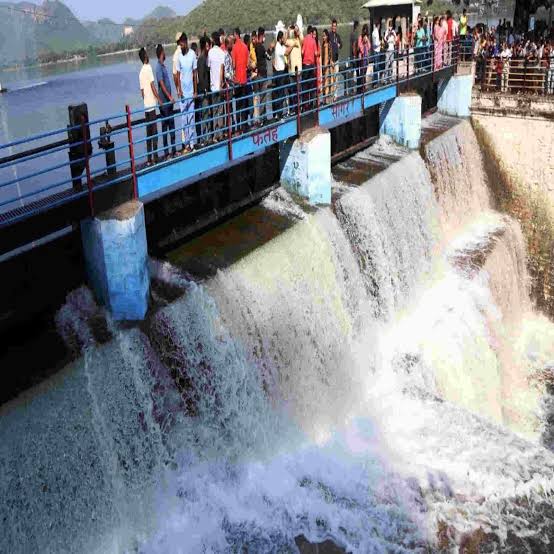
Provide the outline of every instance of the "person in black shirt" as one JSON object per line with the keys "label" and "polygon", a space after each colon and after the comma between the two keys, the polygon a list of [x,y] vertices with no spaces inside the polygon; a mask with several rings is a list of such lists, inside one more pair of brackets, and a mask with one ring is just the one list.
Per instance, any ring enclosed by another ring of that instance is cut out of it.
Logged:
{"label": "person in black shirt", "polygon": [[357,89],[359,62],[358,42],[359,38],[359,23],[356,19],[353,23],[353,27],[350,36],[350,58],[349,63],[351,71],[349,73],[348,77],[349,81],[346,88],[350,93],[355,94]]}
{"label": "person in black shirt", "polygon": [[331,94],[335,99],[337,96],[337,75],[339,71],[339,57],[342,46],[342,41],[340,36],[337,32],[337,20],[333,18],[331,29],[329,33],[330,52],[331,56],[330,64],[331,84]]}
{"label": "person in black shirt", "polygon": [[252,62],[251,55],[250,57],[251,48],[253,47],[251,35],[245,33],[243,40],[247,47],[249,52],[249,62],[247,70],[246,100],[248,108],[247,115],[247,125],[250,126],[254,121],[254,100],[253,93],[254,93],[252,81],[253,77],[253,69],[255,72],[255,66]]}
{"label": "person in black shirt", "polygon": [[255,48],[257,68],[257,78],[254,82],[254,90],[257,94],[257,102],[255,99],[255,119],[257,125],[261,125],[267,114],[268,109],[269,95],[268,91],[269,87],[267,64],[269,56],[265,48],[265,29],[261,27],[258,30]]}
{"label": "person in black shirt", "polygon": [[197,120],[199,121],[200,131],[198,135],[201,142],[207,142],[211,137],[212,122],[211,121],[210,96],[211,89],[210,84],[210,70],[208,66],[208,54],[210,46],[210,40],[203,35],[200,39],[200,52],[197,63],[197,72],[198,78],[197,90],[198,96],[198,109],[202,111],[197,112]]}
{"label": "person in black shirt", "polygon": [[162,45],[158,44],[156,50],[158,62],[156,69],[156,78],[158,82],[158,93],[160,104],[159,108],[160,112],[163,141],[166,159],[170,159],[170,153],[168,143],[168,134],[171,139],[172,149],[171,156],[176,157],[176,141],[175,126],[173,114],[173,107],[174,99],[172,95],[171,82],[165,63],[166,57],[164,49]]}

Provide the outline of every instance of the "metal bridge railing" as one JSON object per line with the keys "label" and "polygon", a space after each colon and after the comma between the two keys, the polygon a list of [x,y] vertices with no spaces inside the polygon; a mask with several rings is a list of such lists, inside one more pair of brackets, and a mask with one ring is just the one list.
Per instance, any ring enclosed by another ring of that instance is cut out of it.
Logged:
{"label": "metal bridge railing", "polygon": [[476,71],[476,81],[483,92],[498,92],[518,94],[554,95],[554,59],[531,60],[521,59],[515,59],[503,60],[499,58],[493,59],[482,59],[478,61]]}
{"label": "metal bridge railing", "polygon": [[[306,125],[317,125],[323,110],[393,85],[409,87],[412,80],[456,65],[461,60],[471,56],[472,45],[456,40],[439,49],[433,46],[383,52],[341,62],[338,73],[331,73],[331,66],[276,75],[249,83],[244,87],[229,85],[219,92],[180,100],[166,118],[159,115],[155,121],[146,121],[143,108],[133,110],[127,105],[124,111],[90,121],[85,113],[75,125],[0,145],[0,226],[55,205],[80,197],[87,197],[91,216],[95,215],[95,192],[131,180],[134,197],[138,197],[138,177],[152,170],[149,158],[160,164],[178,163],[178,159],[162,156],[168,151],[172,152],[171,138],[174,131],[178,158],[182,159],[183,138],[194,137],[194,151],[185,155],[190,158],[205,150],[227,144],[228,161],[233,161],[235,142],[249,136],[256,138],[262,128],[272,134],[283,122],[295,121],[298,136]],[[195,107],[183,115],[178,111],[181,104],[191,104]],[[174,128],[163,129],[162,124],[171,120],[175,123]],[[96,141],[99,148],[95,152],[93,145]],[[58,139],[47,144],[47,139]]]}

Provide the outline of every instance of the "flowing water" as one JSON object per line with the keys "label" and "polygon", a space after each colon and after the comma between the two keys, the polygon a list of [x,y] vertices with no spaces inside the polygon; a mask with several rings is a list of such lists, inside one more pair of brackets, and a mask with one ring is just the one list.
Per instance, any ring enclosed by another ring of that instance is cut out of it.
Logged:
{"label": "flowing water", "polygon": [[[363,184],[337,183],[335,207],[306,212],[281,190],[263,202],[263,208],[289,218],[291,227],[212,277],[196,282],[175,265],[152,261],[152,276],[180,294],[170,303],[160,295],[158,311],[140,328],[123,329],[108,321],[109,343],[97,346],[89,318],[97,312],[86,289],[77,290],[58,316],[60,330],[84,351],[77,361],[50,381],[0,409],[0,507],[2,552],[297,552],[294,538],[301,534],[316,542],[329,538],[353,552],[418,552],[455,549],[455,545],[487,544],[488,551],[548,552],[554,537],[554,511],[550,500],[554,483],[554,455],[540,444],[550,436],[545,424],[549,403],[533,375],[554,361],[554,326],[531,309],[524,242],[517,222],[491,210],[479,147],[468,122],[457,124],[427,144],[422,155],[408,152]],[[358,168],[391,147],[383,141],[352,161]]]}

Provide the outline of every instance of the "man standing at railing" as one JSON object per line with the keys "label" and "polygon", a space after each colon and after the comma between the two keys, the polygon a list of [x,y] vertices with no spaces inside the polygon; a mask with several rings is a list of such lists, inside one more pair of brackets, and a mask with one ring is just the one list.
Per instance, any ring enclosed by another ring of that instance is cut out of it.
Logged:
{"label": "man standing at railing", "polygon": [[386,58],[385,81],[392,80],[393,74],[393,69],[395,54],[395,49],[397,38],[397,34],[394,29],[392,20],[390,20],[386,35],[385,36],[385,44],[387,45]]}
{"label": "man standing at railing", "polygon": [[225,98],[223,89],[224,85],[224,69],[225,53],[220,45],[220,34],[215,31],[212,35],[212,46],[208,53],[208,65],[210,73],[210,82],[211,94],[210,103],[212,108],[213,128],[213,135],[212,140],[216,142],[221,140],[223,135],[223,130],[225,127]]}
{"label": "man standing at railing", "polygon": [[139,76],[139,82],[142,96],[144,102],[145,116],[147,123],[146,129],[147,139],[147,166],[151,166],[154,163],[158,163],[157,144],[157,122],[156,107],[160,101],[156,88],[156,84],[153,73],[152,68],[149,63],[148,55],[144,47],[139,50],[139,58],[143,64]]}
{"label": "man standing at railing", "polygon": [[159,111],[160,110],[162,134],[166,160],[170,157],[168,145],[168,134],[170,134],[172,147],[172,156],[176,156],[176,147],[175,126],[173,114],[173,108],[174,100],[171,91],[171,81],[165,63],[166,57],[164,49],[162,45],[158,44],[156,51],[158,62],[156,69],[156,77],[158,84],[158,93],[160,101]]}
{"label": "man standing at railing", "polygon": [[337,31],[337,20],[333,19],[329,36],[331,59],[331,91],[332,97],[336,99],[338,94],[337,91],[337,77],[340,68],[339,61],[340,51],[342,47],[342,41],[340,36]]}
{"label": "man standing at railing", "polygon": [[286,55],[288,62],[290,85],[288,92],[288,97],[289,113],[295,111],[297,106],[297,89],[296,74],[302,71],[302,47],[303,37],[297,24],[289,29],[289,37],[285,43],[286,49],[285,55]]}
{"label": "man standing at railing", "polygon": [[415,34],[415,69],[417,74],[424,69],[425,57],[425,49],[427,42],[427,34],[423,26],[423,21],[420,17],[417,24],[418,27]]}
{"label": "man standing at railing", "polygon": [[232,57],[234,72],[235,84],[236,86],[234,92],[236,103],[236,123],[238,131],[244,131],[248,117],[248,105],[246,97],[247,81],[247,72],[249,60],[249,49],[241,38],[240,30],[236,27],[235,32],[235,40],[232,49]]}
{"label": "man standing at railing", "polygon": [[257,94],[257,99],[254,110],[254,119],[259,125],[263,124],[263,120],[267,115],[267,110],[269,99],[269,94],[268,92],[269,86],[267,66],[268,57],[265,45],[265,28],[259,27],[257,34],[257,40],[255,45],[257,80],[254,81],[254,89]]}
{"label": "man standing at railing", "polygon": [[460,45],[461,53],[461,57],[462,61],[467,61],[471,59],[471,54],[465,50],[469,47],[468,32],[468,24],[467,11],[465,8],[460,18],[459,27]]}
{"label": "man standing at railing", "polygon": [[451,11],[447,9],[447,15],[446,24],[447,28],[446,39],[445,66],[450,66],[452,63],[452,44],[454,36],[454,22]]}
{"label": "man standing at railing", "polygon": [[[178,65],[179,59],[183,45],[182,42],[183,32],[178,32],[176,36],[176,42],[177,46],[173,58],[172,68],[173,78],[175,85],[176,94],[178,98],[182,97],[181,85],[180,80],[179,69]],[[181,130],[181,139],[184,144],[184,132],[185,131]]]}
{"label": "man standing at railing", "polygon": [[180,86],[182,94],[181,101],[182,125],[184,133],[183,149],[185,154],[192,152],[197,141],[196,133],[195,114],[195,99],[197,92],[197,59],[196,55],[192,50],[188,48],[188,38],[184,32],[181,40],[182,46],[178,64],[180,79]]}
{"label": "man standing at railing", "polygon": [[273,103],[272,107],[273,117],[279,119],[285,117],[285,109],[284,100],[286,93],[286,86],[288,82],[288,77],[286,69],[286,60],[285,55],[286,51],[284,31],[280,30],[277,34],[273,60],[273,87],[272,97]]}
{"label": "man standing at railing", "polygon": [[303,111],[313,109],[312,100],[315,96],[315,89],[317,88],[316,77],[316,55],[317,45],[312,33],[313,29],[310,24],[307,28],[307,32],[302,45],[302,80],[303,96],[302,105]]}
{"label": "man standing at railing", "polygon": [[199,141],[203,143],[209,138],[212,126],[210,120],[211,116],[210,109],[210,71],[208,65],[208,58],[210,47],[210,43],[208,38],[204,36],[200,38],[200,50],[197,62],[198,86],[197,85],[198,95],[198,100],[197,104],[199,109],[196,114],[196,118],[200,125]]}
{"label": "man standing at railing", "polygon": [[349,50],[351,68],[349,81],[348,92],[356,94],[358,86],[358,79],[359,61],[360,57],[358,47],[360,37],[359,30],[359,21],[354,20],[349,42]]}
{"label": "man standing at railing", "polygon": [[502,63],[501,84],[501,88],[500,86],[502,92],[508,92],[509,82],[510,64],[512,56],[512,52],[507,42],[505,42],[500,57]]}
{"label": "man standing at railing", "polygon": [[382,62],[380,28],[380,24],[375,21],[374,28],[372,34],[373,67],[373,76],[372,80],[374,88],[378,83],[381,77],[382,67]]}

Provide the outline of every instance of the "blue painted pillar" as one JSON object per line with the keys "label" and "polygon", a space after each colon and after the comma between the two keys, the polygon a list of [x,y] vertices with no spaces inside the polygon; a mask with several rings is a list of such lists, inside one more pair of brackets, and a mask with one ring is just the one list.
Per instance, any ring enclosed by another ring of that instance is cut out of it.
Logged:
{"label": "blue painted pillar", "polygon": [[289,191],[307,199],[310,204],[331,204],[331,146],[330,131],[318,127],[304,132],[298,139],[285,142],[280,144],[281,184]]}
{"label": "blue painted pillar", "polygon": [[148,266],[148,257],[144,210],[143,204],[138,201],[130,201],[81,223],[82,238],[88,279],[98,301],[108,308],[115,320],[143,320],[147,312],[150,286]]}
{"label": "blue painted pillar", "polygon": [[420,144],[421,134],[421,119],[422,101],[420,95],[413,94],[404,94],[386,102],[381,106],[380,113],[380,135],[386,135],[390,136],[398,143],[411,149],[418,149]]}
{"label": "blue painted pillar", "polygon": [[438,91],[438,111],[444,114],[457,117],[469,117],[471,113],[472,93],[474,78],[472,73],[465,75],[455,75],[448,79],[443,80],[439,82]]}

